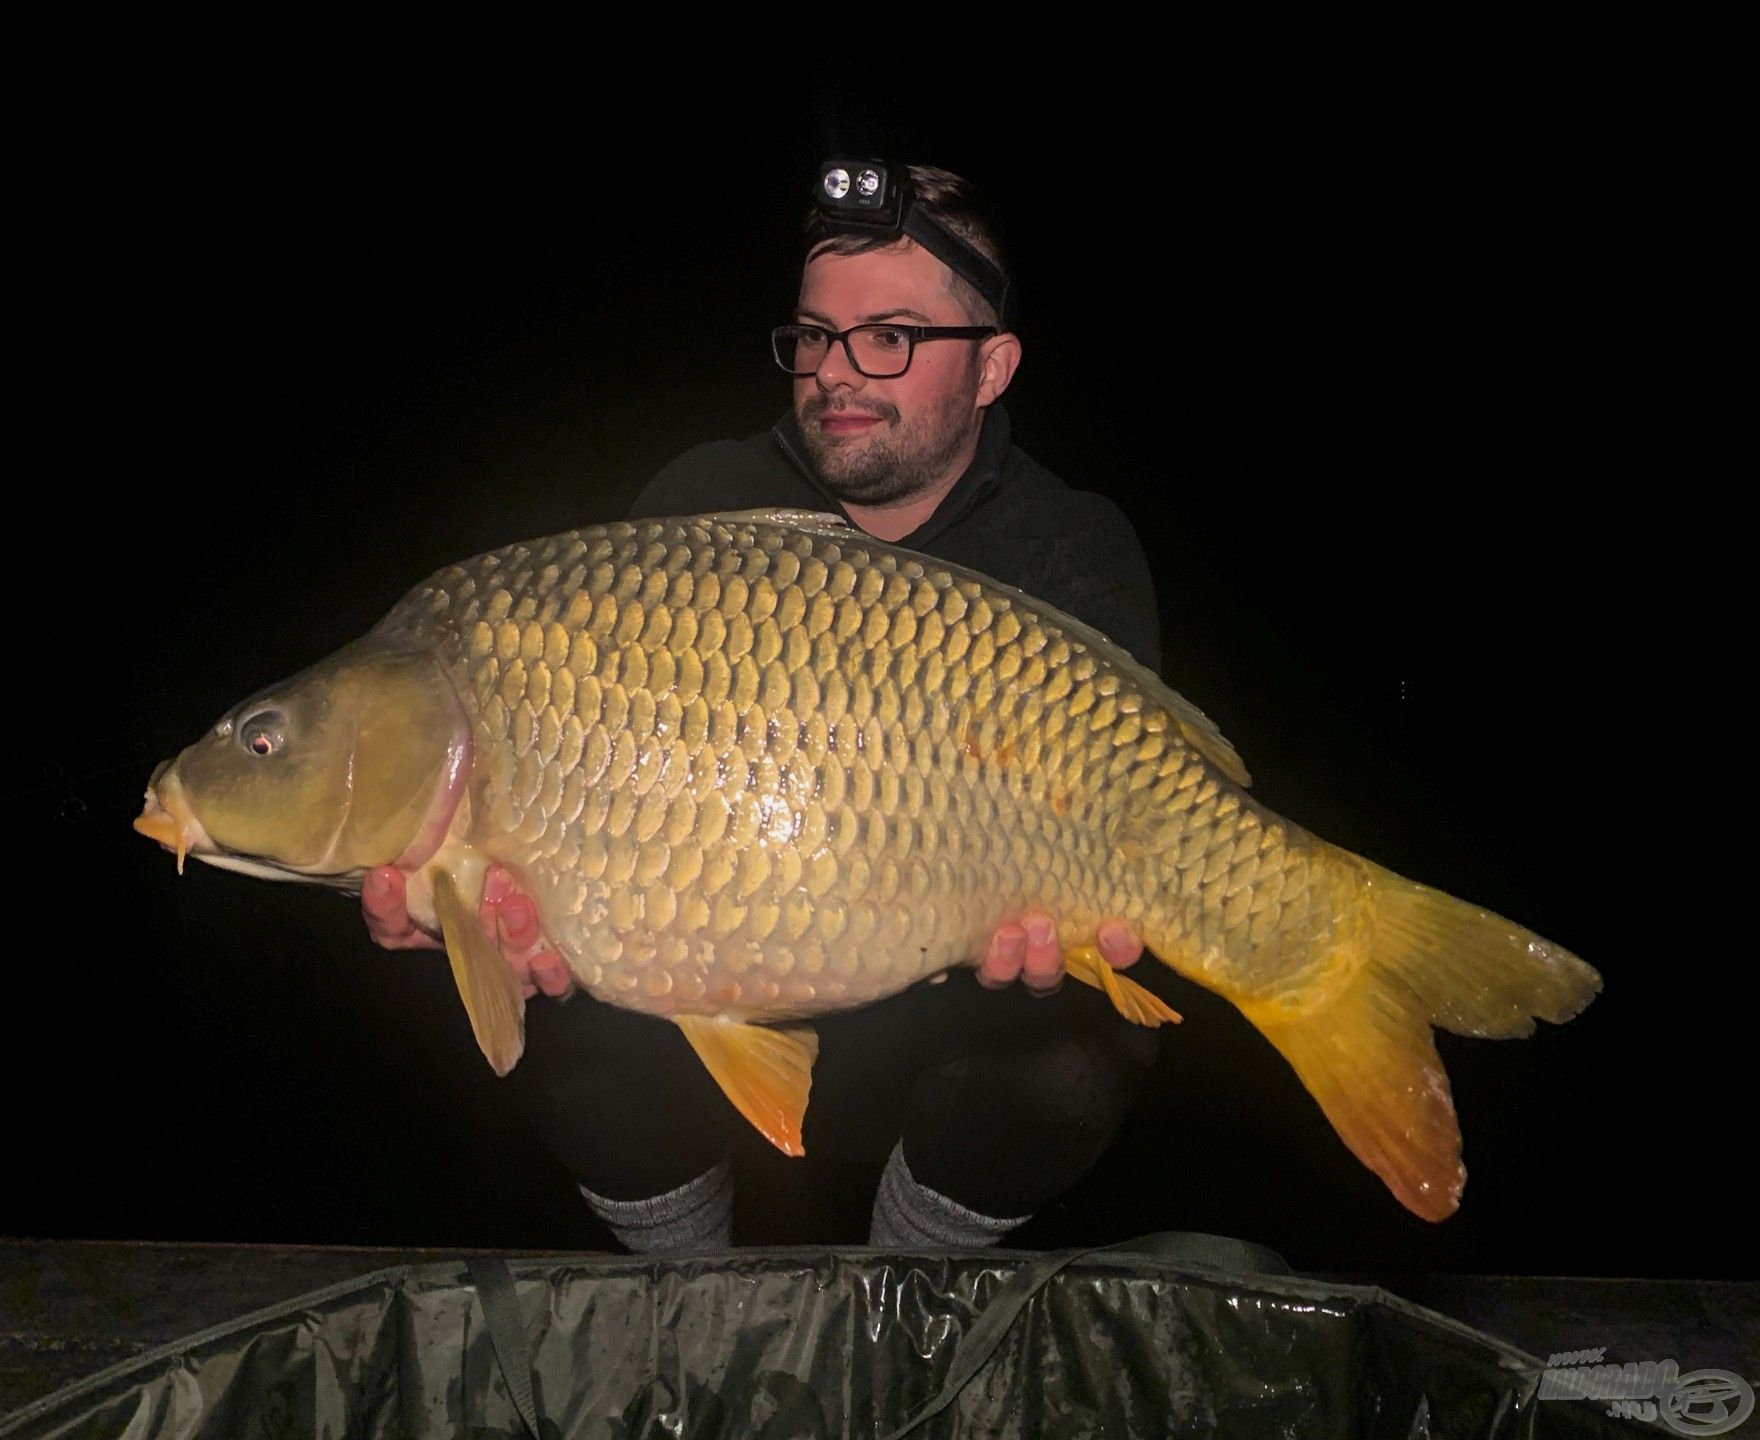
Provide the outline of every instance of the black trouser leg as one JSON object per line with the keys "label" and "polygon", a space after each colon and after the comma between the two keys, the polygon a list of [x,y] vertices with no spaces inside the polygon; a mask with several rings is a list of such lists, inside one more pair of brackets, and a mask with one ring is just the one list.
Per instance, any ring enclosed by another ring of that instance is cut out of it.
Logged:
{"label": "black trouser leg", "polygon": [[526,1008],[526,1052],[507,1077],[529,1122],[578,1181],[596,1194],[615,1200],[643,1199],[671,1191],[704,1174],[725,1157],[732,1110],[678,1028],[670,1022],[622,1010],[578,993],[565,1002],[535,999]]}
{"label": "black trouser leg", "polygon": [[1071,980],[1054,997],[1034,997],[1020,986],[999,994],[984,991],[967,972],[939,987],[948,1003],[938,1050],[916,1090],[904,1124],[904,1154],[916,1182],[984,1216],[1010,1217],[1030,1215],[1072,1187],[1095,1164],[1124,1121],[1158,1055],[1159,1032],[1124,1022],[1101,993]]}

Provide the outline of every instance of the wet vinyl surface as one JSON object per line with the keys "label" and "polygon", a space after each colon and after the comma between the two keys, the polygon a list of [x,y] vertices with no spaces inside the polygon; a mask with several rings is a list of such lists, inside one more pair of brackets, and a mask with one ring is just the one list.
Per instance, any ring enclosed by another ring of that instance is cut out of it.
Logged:
{"label": "wet vinyl surface", "polygon": [[[1760,1287],[1727,1283],[1450,1276],[1391,1279],[1382,1290],[1301,1276],[1234,1279],[1103,1254],[1074,1262],[1029,1307],[935,1434],[1148,1434],[1234,1422],[1243,1433],[1368,1434],[1422,1402],[1440,1434],[1588,1434],[1605,1421],[1605,1405],[1532,1400],[1543,1357],[1557,1350],[1604,1346],[1608,1361],[1676,1359],[1686,1369],[1750,1370],[1760,1321]],[[157,1414],[155,1434],[275,1433],[314,1404],[366,1434],[446,1433],[445,1424],[483,1424],[499,1435],[512,1420],[458,1257],[443,1252],[11,1241],[0,1244],[0,1413],[9,1414],[56,1389],[130,1360],[136,1368],[17,1430],[21,1434],[100,1434],[120,1416]],[[1031,1256],[1018,1252],[910,1257],[794,1250],[645,1262],[617,1256],[540,1257],[509,1262],[533,1347],[540,1410],[570,1434],[881,1434],[935,1392],[963,1335]],[[1009,1427],[967,1429],[1001,1396]],[[267,1309],[225,1334],[196,1333]],[[315,1355],[327,1356],[319,1382],[309,1372]]]}

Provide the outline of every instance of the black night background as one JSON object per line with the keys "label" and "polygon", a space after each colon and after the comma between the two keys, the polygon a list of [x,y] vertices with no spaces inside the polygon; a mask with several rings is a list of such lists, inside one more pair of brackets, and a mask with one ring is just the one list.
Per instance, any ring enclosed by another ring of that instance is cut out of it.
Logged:
{"label": "black night background", "polygon": [[[8,1125],[0,1233],[23,1236],[590,1249],[610,1243],[481,1062],[441,955],[377,952],[350,901],[173,862],[129,828],[149,773],[240,697],[354,638],[427,572],[496,544],[621,517],[640,484],[692,443],[767,428],[788,402],[764,335],[791,307],[812,165],[837,151],[924,160],[962,171],[996,193],[1013,226],[1027,358],[1007,401],[1020,445],[1055,472],[1122,505],[1155,563],[1168,677],[1233,739],[1271,808],[1396,870],[1520,920],[1601,969],[1605,993],[1573,1024],[1496,1044],[1443,1036],[1471,1174],[1460,1214],[1438,1227],[1410,1217],[1343,1148],[1283,1062],[1227,1004],[1173,978],[1157,985],[1185,1014],[1128,1129],[1082,1187],[1019,1234],[1022,1245],[1094,1244],[1167,1228],[1233,1234],[1273,1246],[1301,1269],[1727,1277],[1752,1272],[1739,1158],[1753,1149],[1752,1081],[1737,1069],[1757,994],[1750,946],[1730,946],[1741,873],[1696,810],[1722,781],[1694,733],[1673,493],[1691,468],[1673,419],[1676,283],[1699,213],[1641,99],[1558,95],[1540,82],[1289,108],[1167,106],[1140,87],[1026,104],[1005,120],[977,94],[742,88],[680,92],[638,111],[589,87],[530,106],[518,81],[406,84],[343,69],[319,82],[88,75],[15,156],[17,434],[3,802],[16,898],[0,1066]],[[750,1138],[738,1155],[740,1242],[860,1244],[883,1151],[820,1113],[799,1163]]]}

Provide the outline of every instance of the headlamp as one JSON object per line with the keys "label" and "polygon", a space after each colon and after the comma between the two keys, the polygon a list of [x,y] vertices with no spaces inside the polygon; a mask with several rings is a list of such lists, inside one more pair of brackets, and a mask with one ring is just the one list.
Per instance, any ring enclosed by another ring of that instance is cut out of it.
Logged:
{"label": "headlamp", "polygon": [[906,236],[922,246],[977,290],[996,311],[1005,327],[1011,322],[1009,284],[997,265],[928,213],[916,207],[908,169],[874,160],[833,159],[821,163],[813,196],[819,219],[826,233]]}
{"label": "headlamp", "polygon": [[890,183],[887,168],[879,162],[827,161],[821,165],[815,200],[822,217],[830,226],[891,231],[899,231],[902,208],[909,194],[908,171],[902,175],[903,186]]}

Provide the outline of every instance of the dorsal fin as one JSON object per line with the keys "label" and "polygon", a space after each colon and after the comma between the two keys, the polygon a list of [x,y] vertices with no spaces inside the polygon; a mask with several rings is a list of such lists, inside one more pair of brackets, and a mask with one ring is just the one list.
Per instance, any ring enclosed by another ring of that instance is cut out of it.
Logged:
{"label": "dorsal fin", "polygon": [[708,513],[698,518],[729,525],[770,524],[836,539],[856,539],[878,545],[887,544],[867,534],[839,513],[791,508],[777,508]]}

